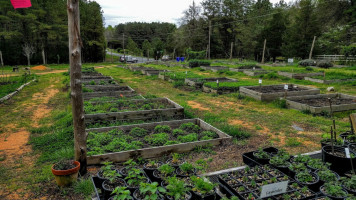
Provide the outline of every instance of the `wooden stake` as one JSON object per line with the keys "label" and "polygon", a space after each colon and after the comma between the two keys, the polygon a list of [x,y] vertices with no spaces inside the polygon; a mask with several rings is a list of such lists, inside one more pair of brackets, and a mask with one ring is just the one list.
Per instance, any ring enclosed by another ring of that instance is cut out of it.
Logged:
{"label": "wooden stake", "polygon": [[315,35],[313,41],[312,45],[309,56],[309,59],[312,59],[312,55],[315,43],[316,37]]}
{"label": "wooden stake", "polygon": [[261,63],[264,64],[265,55],[266,43],[267,40],[265,38],[264,42],[264,46],[263,51],[262,59]]}
{"label": "wooden stake", "polygon": [[209,21],[209,37],[208,52],[208,58],[210,61],[211,55],[211,21]]}
{"label": "wooden stake", "polygon": [[230,55],[230,59],[231,61],[233,54],[232,56],[233,52],[233,44],[235,43],[231,42],[231,46]]}
{"label": "wooden stake", "polygon": [[47,65],[46,64],[45,51],[43,46],[42,48],[42,53],[43,65]]}
{"label": "wooden stake", "polygon": [[332,119],[333,117],[332,105],[331,98],[328,98],[330,110],[330,115]]}
{"label": "wooden stake", "polygon": [[356,130],[356,114],[352,114],[351,113],[350,118],[352,129],[352,131],[355,132]]}
{"label": "wooden stake", "polygon": [[334,156],[334,145],[333,136],[334,130],[333,132],[333,128],[331,125],[331,131],[330,129],[331,138],[330,136],[332,149],[332,153]]}
{"label": "wooden stake", "polygon": [[68,25],[69,45],[70,74],[71,82],[71,93],[72,109],[74,132],[74,138],[75,160],[79,161],[81,165],[80,170],[81,175],[86,174],[87,170],[87,152],[85,126],[84,119],[83,98],[82,94],[81,71],[82,64],[81,61],[81,51],[82,43],[80,35],[80,21],[79,4],[79,0],[67,0]]}

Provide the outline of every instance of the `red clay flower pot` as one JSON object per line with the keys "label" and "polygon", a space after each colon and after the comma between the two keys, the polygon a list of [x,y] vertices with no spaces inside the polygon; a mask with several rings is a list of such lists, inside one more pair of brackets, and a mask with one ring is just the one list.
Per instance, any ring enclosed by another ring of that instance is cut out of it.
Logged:
{"label": "red clay flower pot", "polygon": [[65,170],[55,170],[53,167],[56,165],[54,164],[51,169],[53,174],[54,174],[55,178],[56,181],[59,186],[65,186],[69,185],[77,180],[78,176],[78,173],[80,168],[80,164],[78,161],[74,161],[74,163],[76,166],[76,167],[71,169]]}

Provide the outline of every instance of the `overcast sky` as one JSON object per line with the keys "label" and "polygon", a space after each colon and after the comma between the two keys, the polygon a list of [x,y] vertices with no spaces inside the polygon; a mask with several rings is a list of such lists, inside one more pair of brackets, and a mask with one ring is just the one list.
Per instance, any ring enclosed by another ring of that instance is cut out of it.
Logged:
{"label": "overcast sky", "polygon": [[[133,22],[168,22],[177,24],[178,20],[182,17],[182,13],[192,4],[193,0],[133,0],[94,0],[100,4],[104,12],[105,22],[105,26],[112,25],[114,26],[120,23]],[[269,0],[274,4],[280,0]],[[195,1],[198,4],[204,0],[195,0]]]}

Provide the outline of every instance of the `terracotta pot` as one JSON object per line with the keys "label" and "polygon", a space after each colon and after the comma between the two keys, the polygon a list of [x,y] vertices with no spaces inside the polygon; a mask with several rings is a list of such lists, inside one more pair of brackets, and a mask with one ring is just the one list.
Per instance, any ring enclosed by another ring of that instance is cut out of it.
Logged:
{"label": "terracotta pot", "polygon": [[56,165],[54,164],[51,169],[53,174],[54,174],[55,178],[56,181],[59,186],[65,186],[69,185],[77,180],[78,176],[78,173],[80,168],[80,164],[78,161],[74,161],[74,163],[76,166],[76,167],[71,169],[65,170],[55,170],[53,167]]}

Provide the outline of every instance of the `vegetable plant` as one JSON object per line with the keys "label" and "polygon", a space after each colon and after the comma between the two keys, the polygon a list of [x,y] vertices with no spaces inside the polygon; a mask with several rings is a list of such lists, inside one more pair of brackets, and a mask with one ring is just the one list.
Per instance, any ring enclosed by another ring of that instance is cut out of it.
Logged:
{"label": "vegetable plant", "polygon": [[323,191],[324,193],[333,197],[345,197],[347,196],[347,192],[345,192],[338,182],[328,182],[330,183],[325,183],[323,187]]}
{"label": "vegetable plant", "polygon": [[264,149],[260,148],[259,149],[259,150],[253,153],[254,156],[260,159],[269,159],[270,157],[270,155],[266,152],[262,150]]}
{"label": "vegetable plant", "polygon": [[294,160],[292,161],[299,163],[306,163],[312,158],[310,156],[304,155],[299,155],[301,154],[298,155],[292,159]]}
{"label": "vegetable plant", "polygon": [[113,196],[113,200],[132,200],[133,198],[131,196],[131,192],[125,187],[117,187],[113,190],[112,194],[115,196]]}
{"label": "vegetable plant", "polygon": [[138,137],[142,137],[146,136],[147,132],[147,130],[142,128],[136,127],[132,129],[131,128],[130,134],[131,136]]}
{"label": "vegetable plant", "polygon": [[283,167],[288,166],[288,163],[286,159],[284,158],[286,157],[275,156],[271,158],[269,162],[271,163],[269,164],[271,164],[278,167]]}
{"label": "vegetable plant", "polygon": [[330,165],[330,163],[325,163],[320,159],[312,159],[308,161],[308,166],[312,168],[320,170],[324,169],[328,169]]}
{"label": "vegetable plant", "polygon": [[158,125],[154,128],[154,132],[157,133],[170,133],[171,131],[171,127],[167,125]]}
{"label": "vegetable plant", "polygon": [[188,132],[195,132],[193,133],[198,132],[200,131],[200,127],[197,125],[191,122],[187,123],[185,123],[180,126],[180,130],[181,129]]}
{"label": "vegetable plant", "polygon": [[326,169],[322,169],[324,170],[319,170],[317,173],[317,174],[319,177],[319,179],[325,182],[328,182],[337,181],[338,179],[337,175],[330,170]]}
{"label": "vegetable plant", "polygon": [[296,179],[301,182],[304,183],[312,183],[314,182],[314,178],[312,174],[311,175],[309,171],[303,171],[296,174]]}
{"label": "vegetable plant", "polygon": [[203,197],[208,195],[212,193],[214,188],[217,185],[212,183],[205,178],[203,177],[199,177],[193,176],[192,175],[191,180],[193,184],[193,189],[191,190],[199,194]]}
{"label": "vegetable plant", "polygon": [[161,165],[158,169],[158,171],[166,177],[167,177],[172,174],[173,174],[175,170],[174,167],[173,167],[168,164],[163,164],[165,165]]}
{"label": "vegetable plant", "polygon": [[148,179],[142,174],[142,173],[140,169],[133,168],[128,171],[128,175],[124,178],[126,179],[129,186],[135,187],[139,186],[140,183],[146,180]]}
{"label": "vegetable plant", "polygon": [[291,163],[289,167],[290,170],[294,172],[298,172],[307,170],[307,168],[304,163]]}
{"label": "vegetable plant", "polygon": [[191,164],[187,162],[185,163],[184,163],[181,165],[179,167],[182,173],[183,172],[184,174],[188,174],[187,175],[193,172],[194,168],[195,167]]}
{"label": "vegetable plant", "polygon": [[154,183],[140,183],[139,193],[143,200],[158,200],[161,195],[160,196],[159,192],[163,193],[167,191],[162,187],[158,186],[158,183],[156,182],[152,182]]}
{"label": "vegetable plant", "polygon": [[341,180],[342,185],[346,188],[350,190],[356,191],[356,176],[352,176],[351,178],[342,177]]}
{"label": "vegetable plant", "polygon": [[154,146],[161,146],[165,144],[169,139],[169,135],[166,133],[159,133],[155,134],[149,135],[144,138],[145,141]]}
{"label": "vegetable plant", "polygon": [[174,200],[181,200],[185,199],[185,197],[189,189],[185,183],[184,181],[177,179],[179,178],[173,177],[169,177],[167,180],[168,184],[166,187],[167,190],[166,194],[172,197],[173,197]]}

